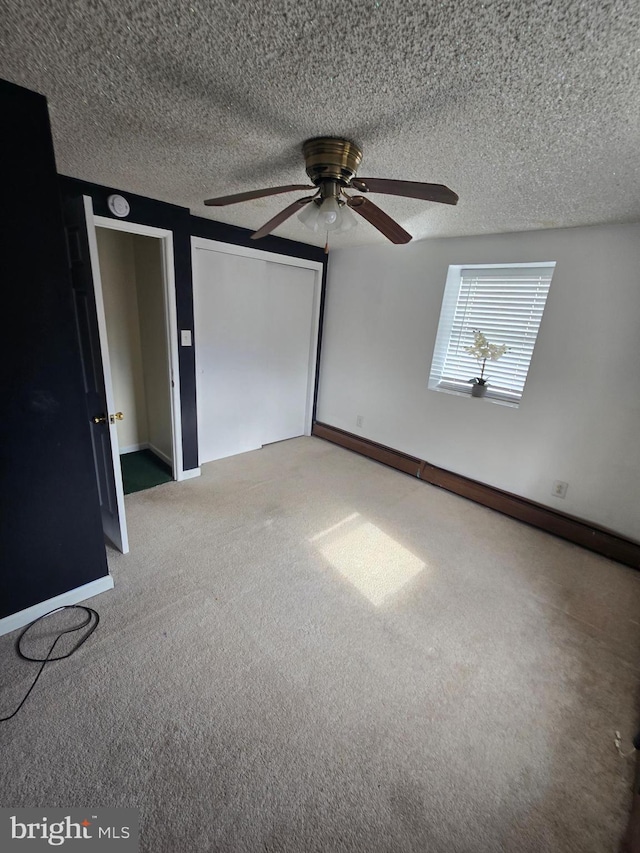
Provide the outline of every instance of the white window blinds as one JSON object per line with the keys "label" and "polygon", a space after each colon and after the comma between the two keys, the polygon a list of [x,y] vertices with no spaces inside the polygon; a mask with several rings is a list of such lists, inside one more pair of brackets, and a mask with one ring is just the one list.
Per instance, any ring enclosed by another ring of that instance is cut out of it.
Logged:
{"label": "white window blinds", "polygon": [[520,266],[507,268],[461,268],[457,280],[457,300],[453,300],[454,293],[445,294],[440,322],[445,328],[439,328],[432,369],[430,387],[440,387],[455,390],[470,390],[469,381],[480,375],[481,364],[465,352],[464,347],[473,345],[473,330],[481,330],[491,343],[508,345],[509,349],[498,361],[487,361],[484,378],[488,380],[490,397],[517,402],[521,398],[544,309],[554,268],[550,266],[532,267]]}

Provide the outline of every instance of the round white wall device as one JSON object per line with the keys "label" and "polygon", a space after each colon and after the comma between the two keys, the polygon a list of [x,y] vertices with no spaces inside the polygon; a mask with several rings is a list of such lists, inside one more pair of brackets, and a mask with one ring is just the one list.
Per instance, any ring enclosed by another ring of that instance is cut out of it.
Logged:
{"label": "round white wall device", "polygon": [[108,207],[112,214],[120,218],[125,217],[130,213],[130,206],[127,200],[122,196],[117,194],[113,194],[108,197],[107,201]]}

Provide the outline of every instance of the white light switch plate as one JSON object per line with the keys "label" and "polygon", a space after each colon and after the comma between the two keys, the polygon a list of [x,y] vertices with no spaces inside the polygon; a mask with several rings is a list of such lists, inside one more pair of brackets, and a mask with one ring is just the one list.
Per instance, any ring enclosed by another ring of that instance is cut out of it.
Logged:
{"label": "white light switch plate", "polygon": [[181,330],[181,346],[192,346],[192,335],[191,330]]}

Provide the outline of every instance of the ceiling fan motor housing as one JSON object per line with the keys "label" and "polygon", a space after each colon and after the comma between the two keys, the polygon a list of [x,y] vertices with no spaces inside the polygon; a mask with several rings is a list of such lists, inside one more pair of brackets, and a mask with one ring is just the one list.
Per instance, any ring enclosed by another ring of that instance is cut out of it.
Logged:
{"label": "ceiling fan motor housing", "polygon": [[[303,148],[306,171],[312,182],[317,186],[331,182],[339,192],[338,186],[347,186],[356,174],[362,160],[362,151],[356,144],[346,139],[330,137],[318,137],[304,141]],[[328,193],[333,195],[337,193]]]}

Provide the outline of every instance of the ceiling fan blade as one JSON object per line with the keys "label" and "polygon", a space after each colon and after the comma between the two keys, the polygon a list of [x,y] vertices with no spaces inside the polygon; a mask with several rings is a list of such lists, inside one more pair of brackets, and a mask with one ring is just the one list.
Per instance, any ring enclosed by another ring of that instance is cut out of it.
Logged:
{"label": "ceiling fan blade", "polygon": [[223,206],[237,203],[245,201],[293,191],[315,189],[315,186],[303,185],[287,185],[246,192],[225,196],[209,199],[204,201],[205,206]]}
{"label": "ceiling fan blade", "polygon": [[372,178],[353,178],[351,182],[352,187],[359,191],[389,194],[455,205],[460,197],[445,185],[408,181]]}
{"label": "ceiling fan blade", "polygon": [[299,210],[303,206],[313,200],[314,196],[310,196],[297,200],[282,210],[266,223],[257,231],[251,235],[251,240],[257,240],[271,233],[274,229]]}
{"label": "ceiling fan blade", "polygon": [[377,229],[394,244],[402,244],[407,243],[412,240],[412,236],[407,232],[394,220],[381,209],[367,198],[360,196],[349,197],[347,203],[350,209],[358,213]]}

